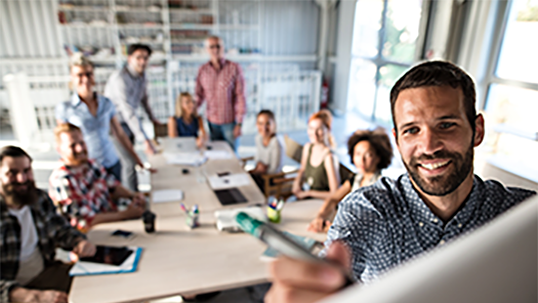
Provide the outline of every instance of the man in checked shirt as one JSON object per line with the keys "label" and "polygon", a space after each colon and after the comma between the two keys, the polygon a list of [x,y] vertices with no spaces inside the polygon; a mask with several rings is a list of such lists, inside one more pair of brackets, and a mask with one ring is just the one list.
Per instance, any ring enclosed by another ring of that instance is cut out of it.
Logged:
{"label": "man in checked shirt", "polygon": [[[326,257],[350,272],[359,283],[369,283],[385,272],[415,257],[450,241],[483,225],[535,193],[531,191],[518,188],[505,187],[497,181],[484,181],[473,173],[474,148],[480,144],[484,137],[484,117],[475,110],[475,88],[472,80],[464,71],[449,62],[435,61],[418,64],[401,77],[391,90],[390,99],[394,126],[393,133],[407,173],[394,180],[384,177],[374,184],[351,193],[339,204],[337,215],[328,233]],[[266,296],[265,302],[315,302],[343,288],[344,280],[342,272],[335,267],[305,262],[283,257],[271,264],[270,270],[273,277],[273,284]]]}
{"label": "man in checked shirt", "polygon": [[205,40],[206,49],[210,56],[210,61],[200,67],[197,75],[195,92],[198,108],[206,101],[206,114],[209,126],[211,140],[226,140],[234,150],[237,151],[243,118],[246,112],[246,103],[244,91],[244,81],[242,69],[239,64],[229,61],[224,58],[224,45],[221,39],[216,36],[211,36]]}

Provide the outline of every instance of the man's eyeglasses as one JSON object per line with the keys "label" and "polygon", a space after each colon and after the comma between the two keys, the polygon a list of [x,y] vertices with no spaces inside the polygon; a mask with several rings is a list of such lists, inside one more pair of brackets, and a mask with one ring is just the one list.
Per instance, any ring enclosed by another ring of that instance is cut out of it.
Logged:
{"label": "man's eyeglasses", "polygon": [[212,49],[220,49],[221,47],[221,45],[217,44],[213,45],[210,45],[209,48]]}
{"label": "man's eyeglasses", "polygon": [[83,78],[81,77],[86,76],[88,78],[92,78],[94,76],[93,72],[87,72],[85,73],[81,73],[74,75],[78,78]]}

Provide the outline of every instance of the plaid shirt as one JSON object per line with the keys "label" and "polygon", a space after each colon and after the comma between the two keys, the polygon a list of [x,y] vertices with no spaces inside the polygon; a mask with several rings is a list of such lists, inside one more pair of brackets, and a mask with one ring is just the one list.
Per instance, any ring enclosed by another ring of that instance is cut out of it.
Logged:
{"label": "plaid shirt", "polygon": [[211,61],[201,66],[198,72],[195,91],[197,100],[197,107],[201,106],[204,101],[207,101],[207,117],[208,121],[214,124],[226,124],[235,122],[242,123],[246,110],[246,103],[244,89],[244,82],[243,73],[239,64],[223,59],[221,62],[221,69],[218,71],[212,66]]}
{"label": "plaid shirt", "polygon": [[56,204],[60,206],[63,214],[69,217],[71,225],[76,227],[80,230],[85,230],[91,222],[97,213],[117,211],[116,205],[111,201],[110,190],[116,187],[120,183],[112,175],[107,173],[104,167],[93,160],[89,160],[87,165],[79,169],[74,169],[64,165],[54,170],[49,179],[49,195]]}
{"label": "plaid shirt", "polygon": [[350,194],[339,204],[337,216],[329,231],[327,244],[335,240],[341,240],[350,248],[352,256],[352,270],[356,279],[366,283],[376,279],[379,275],[396,266],[423,253],[443,245],[448,242],[485,224],[510,208],[536,193],[532,191],[516,188],[506,188],[497,181],[483,181],[478,176],[474,176],[472,192],[450,221],[446,224],[429,209],[420,197],[410,181],[409,177],[406,173],[394,181],[387,178],[382,178],[372,186],[364,187]]}
{"label": "plaid shirt", "polygon": [[[38,189],[38,198],[36,202],[28,205],[31,211],[38,237],[38,246],[46,266],[53,263],[55,256],[55,248],[60,247],[66,250],[72,250],[85,236],[70,226],[68,222],[61,216],[57,214],[56,209],[46,192]],[[4,197],[0,194],[0,232],[1,236],[0,249],[0,302],[9,302],[9,291],[14,287],[20,285],[14,280],[17,275],[19,268],[19,261],[21,249],[21,229],[18,219],[9,213]]]}

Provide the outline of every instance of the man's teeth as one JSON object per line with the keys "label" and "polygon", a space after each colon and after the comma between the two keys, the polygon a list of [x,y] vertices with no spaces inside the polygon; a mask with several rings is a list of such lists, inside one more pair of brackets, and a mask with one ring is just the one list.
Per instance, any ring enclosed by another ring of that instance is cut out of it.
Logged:
{"label": "man's teeth", "polygon": [[448,164],[449,161],[443,161],[445,162],[441,162],[426,164],[421,164],[421,166],[429,170],[433,170],[443,166],[447,164]]}

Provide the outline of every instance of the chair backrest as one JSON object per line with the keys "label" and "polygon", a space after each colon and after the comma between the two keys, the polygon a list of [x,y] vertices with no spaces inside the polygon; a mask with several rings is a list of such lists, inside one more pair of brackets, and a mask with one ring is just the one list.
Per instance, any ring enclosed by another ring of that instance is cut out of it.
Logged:
{"label": "chair backrest", "polygon": [[297,142],[286,135],[284,135],[285,151],[286,155],[290,158],[300,163],[301,161],[303,146]]}
{"label": "chair backrest", "polygon": [[154,139],[156,139],[160,137],[167,137],[168,135],[168,127],[167,123],[163,123],[165,124],[158,125],[154,124]]}
{"label": "chair backrest", "polygon": [[347,180],[353,175],[353,172],[344,165],[341,163],[339,163],[338,172],[338,173],[340,177],[340,184],[342,184]]}

